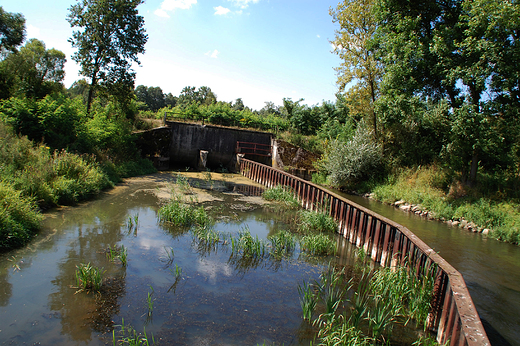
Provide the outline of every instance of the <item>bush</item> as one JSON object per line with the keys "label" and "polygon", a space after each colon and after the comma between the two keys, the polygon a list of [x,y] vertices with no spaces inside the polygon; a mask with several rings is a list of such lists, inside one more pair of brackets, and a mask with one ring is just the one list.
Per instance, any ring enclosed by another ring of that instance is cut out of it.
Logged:
{"label": "bush", "polygon": [[0,181],[0,252],[13,248],[19,247],[25,244],[32,238],[39,228],[42,217],[38,211],[36,204],[32,199],[25,197],[8,183]]}
{"label": "bush", "polygon": [[383,168],[383,159],[380,145],[373,142],[371,132],[360,126],[356,129],[354,136],[348,141],[335,140],[330,143],[323,157],[317,164],[319,170],[327,173],[329,184],[337,188],[351,187],[358,182],[362,180],[368,180],[373,177],[381,175]]}

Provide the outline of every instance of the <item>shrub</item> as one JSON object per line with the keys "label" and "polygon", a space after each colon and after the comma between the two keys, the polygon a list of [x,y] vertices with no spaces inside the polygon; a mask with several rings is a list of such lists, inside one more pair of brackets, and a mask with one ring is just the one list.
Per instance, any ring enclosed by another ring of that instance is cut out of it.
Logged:
{"label": "shrub", "polygon": [[362,180],[367,180],[382,173],[383,169],[381,148],[379,144],[374,143],[372,139],[372,132],[365,129],[359,125],[352,138],[347,143],[337,139],[331,142],[322,158],[317,165],[319,170],[327,172],[328,178],[328,182],[336,188],[349,187]]}
{"label": "shrub", "polygon": [[16,190],[9,184],[0,180],[0,252],[26,244],[34,235],[39,228],[42,217],[38,210],[35,202],[31,199],[23,196],[20,191]]}

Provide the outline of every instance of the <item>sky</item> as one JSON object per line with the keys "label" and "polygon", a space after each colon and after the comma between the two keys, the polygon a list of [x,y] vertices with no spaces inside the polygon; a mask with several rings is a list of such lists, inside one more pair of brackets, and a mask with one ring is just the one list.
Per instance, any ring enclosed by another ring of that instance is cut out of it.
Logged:
{"label": "sky", "polygon": [[[283,98],[304,99],[303,104],[313,105],[329,100],[334,102],[337,89],[334,67],[338,67],[341,61],[332,51],[331,41],[338,26],[329,14],[329,8],[337,6],[338,0],[147,0],[137,8],[144,18],[146,31],[149,36],[145,54],[139,56],[140,66],[135,66],[136,76],[136,86],[161,87],[164,93],[171,93],[177,97],[185,86],[208,86],[217,96],[217,100],[229,102],[241,98],[246,106],[258,110],[265,106],[265,102],[272,102],[277,105],[283,105]],[[74,50],[68,41],[73,31],[66,19],[70,8],[77,0],[56,0],[43,2],[39,0],[1,0],[0,4],[6,12],[22,13],[26,19],[27,39],[36,38],[43,41],[48,49],[53,48],[63,51],[67,55],[65,86],[69,87],[75,81],[83,77],[78,74],[79,68],[71,58]]]}

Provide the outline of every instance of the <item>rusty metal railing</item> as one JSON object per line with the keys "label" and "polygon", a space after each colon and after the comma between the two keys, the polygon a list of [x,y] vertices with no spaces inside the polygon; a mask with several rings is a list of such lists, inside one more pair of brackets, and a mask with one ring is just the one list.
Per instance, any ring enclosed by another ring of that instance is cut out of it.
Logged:
{"label": "rusty metal railing", "polygon": [[433,298],[427,321],[427,329],[436,334],[437,341],[442,344],[448,341],[450,345],[484,346],[490,344],[462,275],[445,260],[407,228],[372,211],[312,183],[291,175],[283,171],[249,160],[241,158],[239,162],[241,174],[270,188],[280,184],[291,187],[302,206],[307,209],[315,210],[320,206],[326,205],[329,212],[339,224],[338,232],[358,247],[363,247],[373,260],[384,266],[393,267],[399,265],[405,265],[413,269],[417,275],[432,268],[435,280]]}
{"label": "rusty metal railing", "polygon": [[271,145],[256,143],[245,142],[237,141],[236,146],[236,153],[250,154],[254,155],[263,156],[271,156],[272,149]]}

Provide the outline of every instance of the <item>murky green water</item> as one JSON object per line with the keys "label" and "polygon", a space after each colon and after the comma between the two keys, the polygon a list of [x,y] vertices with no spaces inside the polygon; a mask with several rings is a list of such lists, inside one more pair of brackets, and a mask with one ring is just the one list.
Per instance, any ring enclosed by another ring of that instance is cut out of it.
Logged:
{"label": "murky green water", "polygon": [[349,199],[374,211],[408,228],[435,250],[461,273],[465,280],[478,312],[484,324],[487,333],[493,345],[520,345],[520,247],[498,241],[486,236],[448,225],[438,221],[430,221],[423,217],[401,211],[395,207],[357,196],[345,195]]}
{"label": "murky green water", "polygon": [[[168,174],[133,180],[107,193],[99,199],[73,208],[66,208],[48,213],[42,235],[27,248],[4,255],[0,259],[0,344],[13,345],[37,344],[46,345],[93,345],[112,344],[113,325],[130,324],[138,331],[152,333],[159,344],[194,345],[253,345],[274,342],[287,345],[309,344],[310,327],[302,321],[297,286],[305,280],[310,281],[318,278],[325,264],[307,260],[298,253],[288,259],[280,261],[261,261],[253,265],[230,259],[230,252],[223,248],[207,253],[198,250],[189,232],[158,221],[157,211],[168,187]],[[256,187],[211,181],[214,190],[198,196],[205,207],[210,207],[219,218],[215,228],[223,232],[236,233],[247,226],[252,234],[264,238],[276,231],[287,228],[294,214],[283,210],[270,212],[262,206],[262,198],[249,195],[260,190]],[[78,264],[88,262],[104,268],[106,280],[99,294],[76,292],[75,269]],[[125,268],[118,262],[109,262],[104,251],[116,245],[128,248],[128,264]],[[129,227],[127,218],[138,217],[138,227]],[[147,298],[150,292],[154,311],[149,315]],[[177,279],[175,269],[180,268],[183,272]]]}

